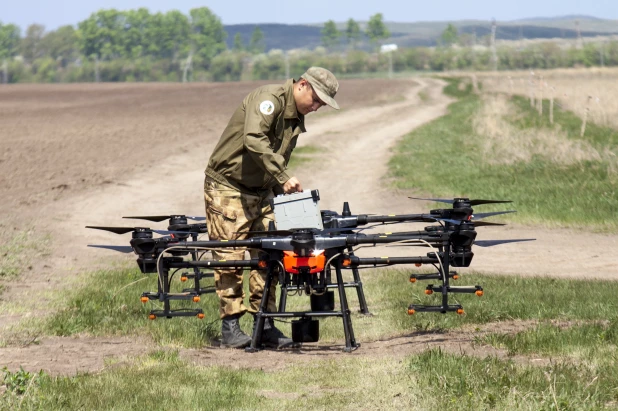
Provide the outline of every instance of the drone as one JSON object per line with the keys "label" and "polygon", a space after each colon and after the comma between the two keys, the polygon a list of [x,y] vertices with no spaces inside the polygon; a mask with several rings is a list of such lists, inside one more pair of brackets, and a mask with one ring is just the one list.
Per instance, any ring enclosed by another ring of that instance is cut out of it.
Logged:
{"label": "drone", "polygon": [[[346,201],[341,214],[330,210],[319,210],[317,189],[308,192],[276,197],[272,203],[277,224],[271,223],[268,230],[250,232],[250,238],[242,240],[200,241],[197,236],[207,233],[206,223],[188,224],[188,220],[200,221],[205,218],[180,215],[124,217],[159,222],[169,219],[168,230],[155,230],[145,227],[112,227],[86,226],[119,234],[133,233],[129,246],[95,245],[90,246],[128,253],[135,252],[141,273],[158,273],[158,288],[156,292],[144,292],[141,297],[141,302],[156,300],[163,303],[163,310],[151,310],[148,318],[188,316],[205,317],[202,309],[171,309],[171,302],[175,300],[200,301],[200,295],[214,292],[214,287],[200,287],[200,280],[213,276],[212,268],[266,269],[266,281],[250,346],[245,349],[251,353],[260,350],[265,319],[292,319],[292,338],[295,343],[317,342],[319,338],[319,318],[342,317],[346,353],[357,349],[360,345],[355,338],[345,288],[355,288],[359,298],[360,312],[370,316],[359,272],[360,268],[400,265],[432,265],[437,272],[429,274],[411,274],[408,281],[437,280],[425,288],[425,294],[439,293],[443,297],[438,305],[409,304],[407,313],[411,315],[423,312],[464,314],[463,305],[449,303],[449,295],[457,293],[484,295],[483,286],[452,286],[451,281],[460,278],[454,268],[470,266],[473,258],[472,245],[484,247],[535,239],[495,240],[476,240],[476,226],[499,226],[503,224],[480,221],[487,217],[514,212],[506,211],[475,214],[472,206],[496,203],[511,203],[507,200],[433,199],[412,198],[451,204],[451,208],[432,210],[426,214],[382,215],[352,214]],[[354,254],[355,247],[383,245],[431,247],[431,251],[424,256],[398,257],[359,257]],[[203,258],[207,251],[224,248],[240,248],[260,250],[260,257],[243,260],[211,260]],[[362,230],[385,224],[394,224],[404,222],[438,223],[417,231],[365,234]],[[307,311],[287,311],[287,295],[309,295],[312,308]],[[194,286],[176,294],[170,291],[172,279],[178,270],[188,270],[181,275],[181,281],[194,280]],[[281,293],[277,312],[269,312],[267,306],[271,285],[277,278]],[[352,270],[353,282],[344,282],[343,274],[347,270]],[[339,308],[335,309],[335,288],[338,294]]]}

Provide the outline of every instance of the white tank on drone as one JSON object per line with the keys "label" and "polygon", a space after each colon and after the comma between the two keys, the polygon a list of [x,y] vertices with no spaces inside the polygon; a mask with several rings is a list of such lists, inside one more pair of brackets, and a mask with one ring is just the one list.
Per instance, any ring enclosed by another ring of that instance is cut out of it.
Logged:
{"label": "white tank on drone", "polygon": [[322,219],[319,204],[319,193],[317,189],[315,190],[307,190],[299,193],[279,195],[271,200],[271,205],[274,211],[276,227],[279,230],[302,229],[308,228],[323,229]]}

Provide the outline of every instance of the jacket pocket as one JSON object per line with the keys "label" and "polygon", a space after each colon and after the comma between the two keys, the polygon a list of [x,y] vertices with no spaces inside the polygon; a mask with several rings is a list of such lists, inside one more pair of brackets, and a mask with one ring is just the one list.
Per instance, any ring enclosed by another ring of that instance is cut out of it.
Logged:
{"label": "jacket pocket", "polygon": [[226,220],[232,222],[236,222],[238,215],[238,213],[234,210],[227,209],[217,205],[209,203],[207,207],[208,212],[213,214],[222,216]]}

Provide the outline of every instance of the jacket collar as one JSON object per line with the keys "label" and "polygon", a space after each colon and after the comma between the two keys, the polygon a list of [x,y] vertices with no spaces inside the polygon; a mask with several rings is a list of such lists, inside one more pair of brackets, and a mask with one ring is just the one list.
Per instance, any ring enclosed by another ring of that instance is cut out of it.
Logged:
{"label": "jacket collar", "polygon": [[302,132],[306,132],[304,124],[304,116],[298,112],[294,98],[293,92],[293,88],[295,83],[294,79],[288,79],[284,85],[284,93],[286,104],[284,111],[284,119],[297,119]]}

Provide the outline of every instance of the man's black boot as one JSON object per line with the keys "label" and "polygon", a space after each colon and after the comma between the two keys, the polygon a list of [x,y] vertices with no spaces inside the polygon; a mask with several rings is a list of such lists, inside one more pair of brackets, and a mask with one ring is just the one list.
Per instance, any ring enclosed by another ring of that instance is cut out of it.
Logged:
{"label": "man's black boot", "polygon": [[[262,334],[262,344],[268,347],[281,349],[286,348],[295,348],[300,347],[300,343],[293,342],[292,338],[286,337],[280,330],[275,327],[273,318],[266,318],[264,322],[264,328]],[[253,331],[257,325],[257,317],[254,320]]]}
{"label": "man's black boot", "polygon": [[240,315],[232,315],[222,319],[222,332],[221,347],[230,348],[244,348],[250,345],[251,341],[251,337],[244,333],[240,327],[239,321]]}

